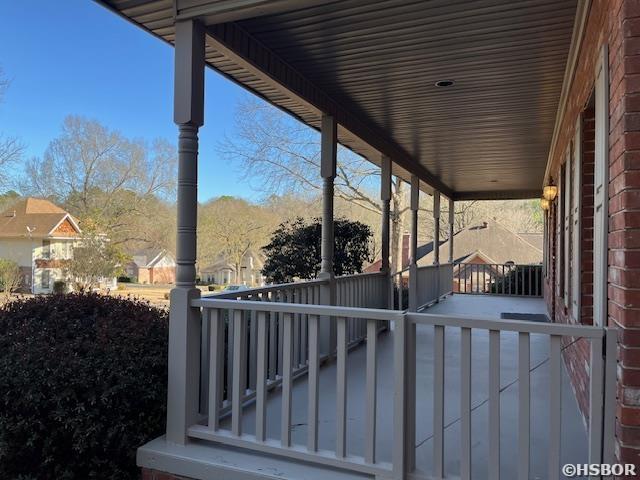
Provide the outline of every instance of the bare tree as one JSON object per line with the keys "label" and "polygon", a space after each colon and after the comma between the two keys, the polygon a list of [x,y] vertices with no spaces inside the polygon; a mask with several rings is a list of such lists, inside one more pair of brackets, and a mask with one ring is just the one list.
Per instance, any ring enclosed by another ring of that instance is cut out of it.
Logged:
{"label": "bare tree", "polygon": [[267,243],[269,236],[277,224],[276,217],[259,205],[251,204],[242,199],[230,197],[220,197],[207,202],[199,208],[198,235],[198,261],[202,267],[221,258],[233,265],[237,276],[241,269],[244,257],[252,250],[259,249]]}
{"label": "bare tree", "polygon": [[[0,188],[8,188],[12,180],[9,175],[23,155],[24,149],[24,144],[18,139],[14,137],[9,137],[5,136],[0,133]],[[0,68],[0,103],[4,99],[4,95],[9,85],[9,81],[4,75],[2,68]]]}
{"label": "bare tree", "polygon": [[[308,196],[319,195],[323,189],[320,174],[320,138],[318,133],[268,104],[246,97],[237,107],[234,136],[228,136],[218,149],[223,156],[242,165],[246,181],[257,190],[267,193],[287,194],[293,192]],[[382,211],[379,196],[380,170],[365,159],[345,148],[338,146],[337,176],[335,182],[335,196],[376,215],[379,224]],[[403,229],[403,216],[407,209],[406,193],[401,179],[394,177],[392,181],[391,230],[392,269],[398,269]]]}
{"label": "bare tree", "polygon": [[163,140],[156,140],[150,144],[139,140],[131,140],[93,120],[75,116],[65,118],[61,135],[50,143],[43,157],[30,160],[26,165],[26,179],[22,189],[28,193],[50,198],[66,206],[68,210],[94,229],[108,234],[115,245],[134,242],[151,242],[148,228],[141,228],[144,224],[149,228],[148,220],[166,212],[159,200],[169,197],[175,190],[177,156],[174,146]]}

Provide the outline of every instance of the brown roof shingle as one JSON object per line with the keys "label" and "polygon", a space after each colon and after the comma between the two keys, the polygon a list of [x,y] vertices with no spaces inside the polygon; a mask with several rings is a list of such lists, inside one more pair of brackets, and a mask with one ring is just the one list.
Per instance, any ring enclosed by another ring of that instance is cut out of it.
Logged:
{"label": "brown roof shingle", "polygon": [[75,220],[63,209],[57,206],[48,200],[29,197],[15,204],[0,214],[0,238],[15,237],[25,237],[29,236],[29,229],[33,238],[41,238],[48,237],[51,231],[61,222],[67,217],[72,221],[71,223],[75,225]]}

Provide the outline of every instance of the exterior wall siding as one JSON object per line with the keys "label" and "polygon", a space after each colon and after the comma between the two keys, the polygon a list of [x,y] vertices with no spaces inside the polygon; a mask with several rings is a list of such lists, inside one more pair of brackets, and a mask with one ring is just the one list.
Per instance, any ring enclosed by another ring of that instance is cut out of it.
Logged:
{"label": "exterior wall siding", "polygon": [[[550,172],[554,179],[558,178],[561,164],[573,138],[576,119],[584,111],[583,129],[585,140],[583,146],[582,200],[581,323],[593,323],[593,145],[587,134],[592,138],[593,125],[591,111],[585,110],[593,90],[596,64],[603,45],[608,45],[609,57],[609,223],[608,246],[608,325],[618,327],[618,392],[616,422],[616,454],[620,462],[640,464],[640,0],[594,0],[591,6],[580,49],[574,77],[569,90],[567,105],[560,123],[558,139],[551,162]],[[564,356],[581,409],[585,412],[588,405],[585,386],[588,382],[588,353],[580,340],[566,345]],[[549,310],[556,322],[569,322],[562,299],[554,303],[553,286],[556,277],[555,262],[551,262],[545,291]],[[552,236],[555,223],[552,218],[549,223]],[[555,208],[549,214],[554,217]]]}

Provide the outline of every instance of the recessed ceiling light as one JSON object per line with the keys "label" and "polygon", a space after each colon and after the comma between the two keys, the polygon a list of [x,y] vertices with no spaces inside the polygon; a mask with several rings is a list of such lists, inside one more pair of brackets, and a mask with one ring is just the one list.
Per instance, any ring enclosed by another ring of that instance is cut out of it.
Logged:
{"label": "recessed ceiling light", "polygon": [[449,87],[454,85],[456,83],[452,80],[442,80],[435,82],[435,86],[438,87]]}

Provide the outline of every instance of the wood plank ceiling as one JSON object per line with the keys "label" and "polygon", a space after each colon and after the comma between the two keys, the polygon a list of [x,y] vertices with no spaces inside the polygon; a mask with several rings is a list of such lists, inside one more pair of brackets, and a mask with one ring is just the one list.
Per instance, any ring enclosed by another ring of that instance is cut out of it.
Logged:
{"label": "wood plank ceiling", "polygon": [[[468,198],[515,197],[531,194],[541,188],[559,100],[576,11],[576,0],[340,0],[292,11],[237,21],[237,25],[309,80],[322,91],[376,130],[453,191]],[[209,65],[314,127],[319,125],[318,112],[237,64],[210,46],[206,49]],[[167,41],[173,42],[173,0],[106,0],[102,2]],[[378,164],[380,155],[369,142],[341,128],[340,141]],[[453,87],[435,87],[439,80],[454,80]],[[409,178],[408,168],[396,168],[395,173]]]}

